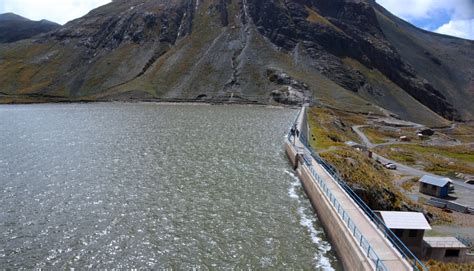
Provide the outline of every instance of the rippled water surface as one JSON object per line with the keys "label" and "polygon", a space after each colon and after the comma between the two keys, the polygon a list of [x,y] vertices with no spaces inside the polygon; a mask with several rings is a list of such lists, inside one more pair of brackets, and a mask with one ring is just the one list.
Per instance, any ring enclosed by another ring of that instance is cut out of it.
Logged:
{"label": "rippled water surface", "polygon": [[303,192],[289,165],[282,149],[283,136],[298,112],[286,109],[240,106],[169,105],[144,104],[78,104],[74,105],[36,105],[0,106],[0,268],[125,268],[228,269],[232,268],[249,269],[270,268],[341,269]]}

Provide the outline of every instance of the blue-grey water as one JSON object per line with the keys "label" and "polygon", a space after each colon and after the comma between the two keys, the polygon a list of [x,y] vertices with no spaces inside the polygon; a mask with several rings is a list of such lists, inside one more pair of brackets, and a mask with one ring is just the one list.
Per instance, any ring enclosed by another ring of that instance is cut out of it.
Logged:
{"label": "blue-grey water", "polygon": [[298,181],[294,176],[282,149],[283,137],[298,112],[289,109],[240,106],[168,105],[154,104],[48,104],[44,105],[0,105],[0,269],[130,268],[217,269],[341,269]]}

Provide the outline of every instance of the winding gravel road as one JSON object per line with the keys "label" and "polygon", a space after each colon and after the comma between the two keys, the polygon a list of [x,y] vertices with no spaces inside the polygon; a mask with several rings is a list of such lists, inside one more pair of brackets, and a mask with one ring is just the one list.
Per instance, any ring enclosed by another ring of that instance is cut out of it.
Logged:
{"label": "winding gravel road", "polygon": [[[443,178],[443,176],[439,176],[407,165],[401,164],[400,163],[382,156],[373,152],[373,157],[378,160],[384,164],[389,163],[394,163],[397,167],[397,171],[402,174],[409,175],[418,176],[420,177],[426,175],[434,176]],[[365,134],[365,133],[360,130],[360,128],[368,127],[365,125],[359,125],[355,126],[352,126],[353,131],[357,134],[365,146],[371,149],[375,148],[376,146],[387,145],[393,144],[394,143],[373,144]],[[452,179],[454,185],[469,189],[474,191],[474,186],[464,183],[464,181],[459,179]],[[404,142],[396,142],[397,145]]]}

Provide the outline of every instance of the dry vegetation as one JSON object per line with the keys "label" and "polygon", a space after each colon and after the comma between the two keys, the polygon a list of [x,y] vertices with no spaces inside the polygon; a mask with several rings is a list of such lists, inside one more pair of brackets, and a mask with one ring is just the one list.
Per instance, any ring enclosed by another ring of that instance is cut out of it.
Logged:
{"label": "dry vegetation", "polygon": [[428,205],[424,205],[416,203],[412,203],[415,208],[420,209],[424,209],[425,212],[428,216],[431,225],[436,225],[440,224],[453,223],[454,221],[452,213],[450,213],[446,212],[439,208]]}
{"label": "dry vegetation", "polygon": [[321,108],[311,108],[308,119],[311,130],[310,144],[317,150],[327,149],[334,146],[344,146],[344,142],[350,140],[354,141],[358,139],[357,135],[352,131],[351,126],[364,124],[366,122],[363,115],[325,108]]}
{"label": "dry vegetation", "polygon": [[378,70],[376,69],[371,69],[367,67],[361,63],[357,60],[352,58],[347,57],[343,59],[343,62],[348,65],[364,74],[370,80],[372,80],[380,82],[387,85],[394,85],[394,83]]}
{"label": "dry vegetation", "polygon": [[462,124],[457,124],[453,129],[443,132],[449,136],[459,140],[464,143],[469,143],[474,142],[474,123],[466,124],[460,123]]}
{"label": "dry vegetation", "polygon": [[309,121],[311,129],[311,133],[310,144],[317,150],[327,149],[320,155],[326,160],[339,170],[342,176],[357,192],[371,208],[384,210],[397,209],[401,209],[404,201],[403,196],[395,186],[393,182],[393,177],[391,173],[383,168],[380,164],[369,158],[366,153],[360,152],[350,147],[345,146],[344,142],[350,140],[357,140],[357,135],[352,131],[351,126],[356,125],[360,125],[365,123],[365,116],[358,114],[331,109],[323,108],[312,108],[309,113]]}
{"label": "dry vegetation", "polygon": [[[394,177],[391,172],[385,169],[373,160],[368,158],[366,154],[349,147],[344,147],[328,152],[322,153],[321,156],[332,165],[337,168],[341,175],[367,204],[374,210],[398,210],[423,211],[432,224],[444,224],[453,222],[453,217],[451,213],[448,213],[438,208],[423,204],[423,202],[417,203],[406,197],[394,183]],[[405,183],[409,186],[415,184],[415,178]]]}
{"label": "dry vegetation", "polygon": [[322,16],[312,9],[308,7],[306,7],[306,10],[309,14],[307,20],[312,23],[316,23],[328,26],[334,29],[335,30],[343,33],[343,31],[339,28],[333,24],[328,20],[324,17]]}
{"label": "dry vegetation", "polygon": [[416,130],[418,129],[412,128],[385,128],[377,126],[372,126],[370,127],[366,127],[361,129],[366,135],[372,143],[377,144],[385,143],[390,141],[399,140],[401,136],[408,136],[409,142],[414,143],[420,143],[424,140],[419,139],[416,135]]}
{"label": "dry vegetation", "polygon": [[354,189],[372,209],[381,210],[399,210],[404,209],[404,202],[407,201],[396,186],[394,184],[392,174],[386,170],[378,163],[368,157],[366,153],[358,151],[350,147],[344,147],[333,151],[322,153],[321,157],[337,168],[340,173],[342,178],[348,182]]}
{"label": "dry vegetation", "polygon": [[424,170],[439,175],[451,176],[459,172],[467,174],[474,174],[474,150],[472,146],[435,146],[413,145],[391,145],[393,146],[378,147],[377,152],[391,159],[410,165],[419,165],[423,166]]}
{"label": "dry vegetation", "polygon": [[412,191],[414,187],[418,182],[419,178],[418,177],[414,177],[402,183],[401,186],[405,191]]}
{"label": "dry vegetation", "polygon": [[474,270],[474,263],[466,263],[462,264],[454,263],[444,263],[433,260],[429,260],[426,264],[430,271],[452,271],[456,270],[457,271],[470,271]]}
{"label": "dry vegetation", "polygon": [[[311,108],[308,114],[308,119],[311,131],[310,139],[310,143],[315,150],[320,151],[320,155],[337,169],[341,175],[348,183],[364,200],[372,209],[381,210],[402,210],[423,211],[429,219],[431,223],[438,224],[449,223],[453,222],[452,215],[437,208],[423,205],[423,203],[417,203],[412,201],[401,192],[400,188],[396,186],[394,180],[395,176],[374,160],[368,157],[367,153],[352,148],[345,145],[344,142],[349,140],[358,141],[357,135],[352,131],[351,126],[365,124],[366,117],[361,114],[352,113],[339,110],[324,108]],[[414,179],[406,182],[404,189],[409,190],[414,186]]]}
{"label": "dry vegetation", "polygon": [[398,140],[402,136],[407,136],[410,142],[421,142],[423,141],[416,137],[416,130],[418,129],[412,128],[385,128],[377,126],[367,127],[362,129],[365,134],[371,139],[372,143],[378,144],[387,142],[391,140]]}
{"label": "dry vegetation", "polygon": [[372,143],[377,144],[385,143],[389,141],[390,138],[397,138],[399,135],[397,133],[390,131],[382,130],[372,127],[367,127],[363,129],[363,131]]}

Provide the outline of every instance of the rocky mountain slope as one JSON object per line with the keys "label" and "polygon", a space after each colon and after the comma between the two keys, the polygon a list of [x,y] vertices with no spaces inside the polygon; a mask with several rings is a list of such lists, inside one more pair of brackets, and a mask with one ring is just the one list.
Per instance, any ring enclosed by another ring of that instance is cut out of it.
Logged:
{"label": "rocky mountain slope", "polygon": [[30,38],[39,34],[49,32],[56,29],[60,27],[60,25],[46,20],[37,21],[33,21],[12,13],[7,13],[3,14],[0,14],[0,43],[8,43]]}
{"label": "rocky mountain slope", "polygon": [[170,99],[220,100],[295,104],[307,101],[356,111],[375,112],[390,111],[403,118],[432,125],[443,125],[448,120],[474,120],[474,68],[474,42],[422,31],[395,17],[371,0],[116,0],[56,30],[30,40],[0,45],[0,93],[5,101],[28,99]]}

